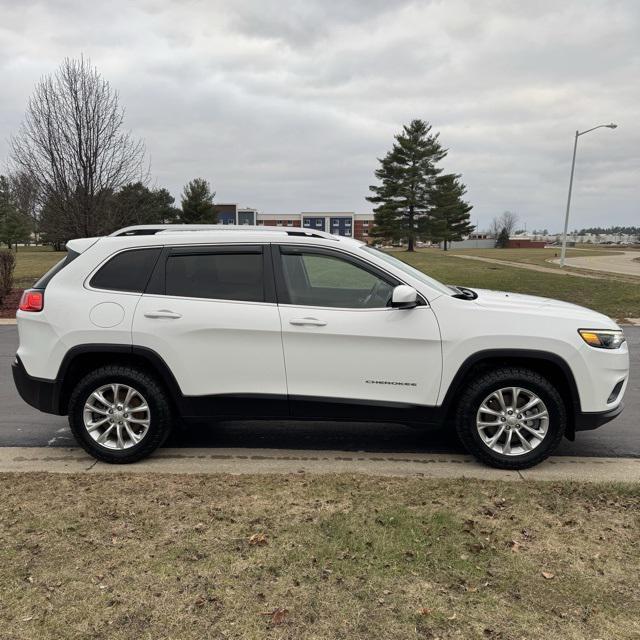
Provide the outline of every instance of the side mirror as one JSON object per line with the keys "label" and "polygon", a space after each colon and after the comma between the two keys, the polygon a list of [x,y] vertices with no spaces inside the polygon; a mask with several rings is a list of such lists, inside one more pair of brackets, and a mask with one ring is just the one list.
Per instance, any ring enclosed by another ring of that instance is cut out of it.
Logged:
{"label": "side mirror", "polygon": [[392,294],[391,305],[393,308],[406,309],[410,309],[417,306],[417,292],[413,287],[406,285],[399,285],[394,288]]}

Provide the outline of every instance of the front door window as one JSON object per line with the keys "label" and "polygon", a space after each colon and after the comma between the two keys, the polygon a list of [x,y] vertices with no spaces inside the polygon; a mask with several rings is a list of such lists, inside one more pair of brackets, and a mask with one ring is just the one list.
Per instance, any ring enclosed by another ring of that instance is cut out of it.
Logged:
{"label": "front door window", "polygon": [[282,248],[282,272],[285,289],[285,302],[289,304],[322,307],[331,307],[360,309],[385,307],[389,305],[395,283],[376,274],[353,262],[339,256],[301,250],[291,250]]}

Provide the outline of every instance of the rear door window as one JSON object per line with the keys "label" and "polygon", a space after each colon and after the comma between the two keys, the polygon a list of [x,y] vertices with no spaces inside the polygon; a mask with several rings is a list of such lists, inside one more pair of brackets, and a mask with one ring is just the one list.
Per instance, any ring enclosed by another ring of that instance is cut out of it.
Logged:
{"label": "rear door window", "polygon": [[265,279],[263,253],[261,247],[251,249],[234,251],[230,250],[175,253],[168,256],[165,271],[165,294],[171,296],[176,296],[254,302],[265,302]]}

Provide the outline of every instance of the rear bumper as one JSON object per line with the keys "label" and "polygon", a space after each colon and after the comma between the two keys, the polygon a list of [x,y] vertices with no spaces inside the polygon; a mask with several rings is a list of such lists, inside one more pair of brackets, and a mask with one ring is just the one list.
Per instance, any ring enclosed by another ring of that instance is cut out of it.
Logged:
{"label": "rear bumper", "polygon": [[613,409],[603,412],[587,412],[577,413],[575,417],[575,431],[583,431],[595,429],[607,423],[617,417],[624,410],[624,404],[622,401],[618,406]]}
{"label": "rear bumper", "polygon": [[19,394],[24,401],[31,406],[43,412],[60,415],[59,408],[59,386],[56,380],[47,380],[34,377],[29,375],[19,357],[16,358],[12,365],[12,370],[14,382]]}

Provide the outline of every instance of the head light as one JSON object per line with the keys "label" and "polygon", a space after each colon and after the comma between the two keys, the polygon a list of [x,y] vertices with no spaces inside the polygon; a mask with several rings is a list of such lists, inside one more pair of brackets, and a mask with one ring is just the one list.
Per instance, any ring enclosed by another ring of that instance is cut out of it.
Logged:
{"label": "head light", "polygon": [[606,330],[580,329],[579,334],[586,343],[593,347],[607,349],[616,349],[620,347],[625,340],[622,330]]}

